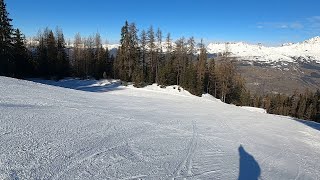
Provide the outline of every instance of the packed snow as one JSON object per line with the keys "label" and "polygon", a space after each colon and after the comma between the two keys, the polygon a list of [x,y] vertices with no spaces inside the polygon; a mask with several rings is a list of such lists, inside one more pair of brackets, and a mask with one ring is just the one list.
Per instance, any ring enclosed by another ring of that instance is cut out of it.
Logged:
{"label": "packed snow", "polygon": [[189,94],[184,90],[171,87],[161,88],[155,84],[144,88],[135,88],[131,86],[122,86],[118,80],[105,80],[101,81],[89,80],[66,79],[59,82],[33,79],[29,81],[0,77],[0,179],[259,179],[320,179],[320,124],[258,112],[252,112],[237,106],[225,104],[209,95],[198,97]]}
{"label": "packed snow", "polygon": [[306,61],[308,62],[313,61],[320,64],[320,36],[315,37],[300,43],[288,43],[283,45],[279,47],[268,47],[261,45],[254,45],[242,42],[232,43],[210,43],[207,47],[208,52],[212,54],[222,53],[227,51],[231,53],[231,56],[239,58],[241,60],[246,60],[251,61],[268,63],[279,62],[289,62]]}
{"label": "packed snow", "polygon": [[245,106],[240,107],[242,108],[252,112],[267,113],[265,109],[261,108],[251,107]]}

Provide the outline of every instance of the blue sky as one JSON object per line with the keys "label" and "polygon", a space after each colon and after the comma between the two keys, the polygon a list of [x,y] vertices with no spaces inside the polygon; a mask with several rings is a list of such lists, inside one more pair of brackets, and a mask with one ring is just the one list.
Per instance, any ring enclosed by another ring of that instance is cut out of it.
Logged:
{"label": "blue sky", "polygon": [[160,0],[156,1],[146,0],[60,0],[5,0],[10,16],[13,20],[14,27],[18,27],[28,36],[33,36],[37,34],[38,30],[47,27],[54,29],[58,26],[63,29],[65,36],[72,39],[78,31],[82,35],[87,36],[98,32],[111,43],[117,43],[120,35],[120,29],[126,19],[130,22],[135,22],[140,30],[147,29],[151,24],[155,28],[160,27],[164,34],[170,32],[175,39],[182,36],[187,37],[193,36],[197,39],[203,38],[207,42],[242,41],[253,43],[262,43],[268,45],[277,45],[286,42],[296,42],[304,40],[320,34],[320,0],[254,0],[250,1],[230,0],[219,1],[209,0]]}

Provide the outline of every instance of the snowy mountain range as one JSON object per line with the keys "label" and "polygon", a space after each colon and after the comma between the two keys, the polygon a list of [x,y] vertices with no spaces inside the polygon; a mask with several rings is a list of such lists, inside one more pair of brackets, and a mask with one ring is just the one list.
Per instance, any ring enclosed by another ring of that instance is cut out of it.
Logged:
{"label": "snowy mountain range", "polygon": [[267,63],[274,62],[295,62],[299,61],[308,62],[315,61],[316,63],[320,63],[320,37],[318,36],[299,43],[286,43],[281,46],[277,47],[268,47],[260,45],[255,45],[242,42],[232,43],[210,43],[207,47],[207,51],[211,54],[215,54],[222,53],[227,51],[231,53],[231,56],[236,57],[240,60],[244,60],[251,61]]}
{"label": "snowy mountain range", "polygon": [[255,45],[242,42],[232,43],[208,43],[207,50],[209,54],[216,56],[227,51],[231,56],[238,60],[236,64],[239,71],[245,79],[247,83],[247,87],[253,92],[260,94],[271,92],[274,93],[287,93],[292,94],[295,90],[302,91],[308,89],[315,90],[320,88],[320,37],[319,36],[297,43],[287,43],[277,47],[268,47],[259,44]]}

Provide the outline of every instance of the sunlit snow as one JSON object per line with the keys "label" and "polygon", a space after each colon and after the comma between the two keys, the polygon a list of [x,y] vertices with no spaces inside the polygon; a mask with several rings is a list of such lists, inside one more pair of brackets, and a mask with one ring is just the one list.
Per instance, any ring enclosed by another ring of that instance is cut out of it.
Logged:
{"label": "sunlit snow", "polygon": [[316,123],[295,120],[288,117],[272,115],[241,107],[225,104],[209,95],[204,95],[200,97],[193,96],[186,91],[172,86],[162,89],[158,85],[153,85],[139,89],[132,86],[121,86],[120,82],[113,80],[107,81],[66,79],[60,82],[41,80],[29,81],[0,77],[0,179],[258,179],[320,179],[320,126]]}

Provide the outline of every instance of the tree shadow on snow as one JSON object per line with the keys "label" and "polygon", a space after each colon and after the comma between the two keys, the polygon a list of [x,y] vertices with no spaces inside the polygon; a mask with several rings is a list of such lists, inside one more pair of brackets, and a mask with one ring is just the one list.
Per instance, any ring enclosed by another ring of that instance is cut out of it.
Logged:
{"label": "tree shadow on snow", "polygon": [[308,120],[303,120],[295,118],[291,118],[294,120],[298,122],[308,126],[319,131],[320,131],[320,123]]}
{"label": "tree shadow on snow", "polygon": [[66,88],[83,91],[90,92],[108,92],[117,90],[121,90],[124,89],[119,86],[121,86],[121,82],[117,81],[114,81],[107,84],[99,84],[99,81],[94,80],[90,80],[68,79],[64,79],[57,81],[52,80],[34,79],[29,79],[34,82],[48,85],[61,87]]}
{"label": "tree shadow on snow", "polygon": [[247,152],[245,150],[241,144],[238,149],[239,153],[239,175],[238,180],[255,180],[259,179],[261,172],[261,171],[260,167],[258,163],[254,158],[254,157]]}

